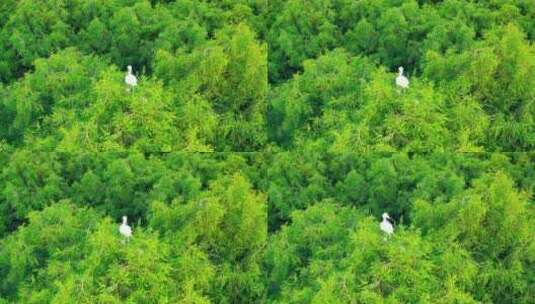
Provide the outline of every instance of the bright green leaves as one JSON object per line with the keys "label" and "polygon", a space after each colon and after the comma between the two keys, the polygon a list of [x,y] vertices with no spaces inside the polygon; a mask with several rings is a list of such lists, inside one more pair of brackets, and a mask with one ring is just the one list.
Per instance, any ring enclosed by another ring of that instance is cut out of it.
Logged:
{"label": "bright green leaves", "polygon": [[69,300],[83,303],[98,302],[110,303],[131,302],[156,303],[169,303],[177,300],[177,287],[172,280],[172,265],[168,262],[169,250],[166,244],[158,240],[155,235],[134,227],[134,236],[127,244],[118,233],[117,225],[108,220],[104,220],[99,225],[96,230],[87,240],[88,255],[81,264],[81,270],[79,275],[72,278],[72,283],[63,285],[60,294],[69,295]]}
{"label": "bright green leaves", "polygon": [[[181,110],[181,117],[188,128],[187,132],[188,151],[196,148],[220,151],[255,151],[265,144],[267,135],[265,117],[266,109],[267,81],[266,47],[258,42],[253,32],[244,24],[231,27],[227,27],[217,33],[214,41],[208,43],[187,53],[183,49],[177,51],[174,55],[167,51],[161,50],[156,54],[155,74],[164,80],[170,90],[174,90],[180,100]],[[205,117],[199,116],[199,110],[194,110],[193,106],[204,109],[202,113]]]}
{"label": "bright green leaves", "polygon": [[284,146],[289,146],[296,141],[315,138],[321,135],[330,139],[330,137],[325,136],[325,129],[334,128],[347,124],[362,102],[361,89],[373,68],[367,60],[359,58],[349,58],[346,52],[340,51],[335,51],[319,58],[318,60],[305,62],[305,72],[283,85],[273,90],[270,100],[271,109],[269,113],[270,125],[270,135]]}
{"label": "bright green leaves", "polygon": [[[292,224],[283,228],[274,238],[266,253],[270,278],[270,291],[277,303],[369,303],[428,302],[445,297],[465,303],[477,303],[469,294],[470,282],[476,274],[476,265],[463,250],[454,247],[443,249],[424,239],[415,231],[406,231],[399,226],[394,236],[387,238],[380,232],[378,223],[375,219],[363,217],[356,210],[337,206],[326,202],[322,202],[303,211],[294,212]],[[441,264],[445,262],[449,263],[444,268]]]}
{"label": "bright green leaves", "polygon": [[373,66],[362,58],[349,58],[344,52],[336,51],[324,56],[313,62],[309,61],[305,62],[305,72],[274,91],[270,115],[274,129],[270,132],[275,139],[279,138],[285,144],[293,138],[294,144],[304,144],[316,140],[328,145],[329,150],[336,152],[359,151],[434,151],[447,149],[449,142],[456,135],[448,133],[444,99],[432,86],[414,79],[410,89],[402,91],[394,86],[394,78],[380,69],[375,71]]}
{"label": "bright green leaves", "polygon": [[339,143],[335,142],[335,147],[353,147],[357,149],[394,151],[398,150],[417,151],[439,151],[447,147],[449,134],[446,128],[446,118],[443,112],[443,97],[435,93],[432,87],[426,84],[421,84],[414,80],[409,90],[402,91],[393,87],[393,78],[381,71],[376,74],[370,84],[364,88],[365,103],[357,114],[356,122],[349,133],[345,129],[337,140],[345,140],[347,135],[352,134],[348,142]]}
{"label": "bright green leaves", "polygon": [[57,290],[57,283],[67,278],[81,266],[77,263],[86,255],[85,242],[90,234],[95,228],[98,217],[94,211],[74,208],[67,202],[61,202],[40,212],[31,213],[28,226],[22,228],[15,234],[2,240],[0,252],[0,271],[4,278],[0,286],[0,290],[3,296],[13,300],[19,298],[22,302],[33,303],[43,301],[47,302],[51,300]]}
{"label": "bright green leaves", "polygon": [[[338,303],[454,302],[473,303],[485,301],[530,302],[529,284],[534,250],[530,235],[533,224],[529,204],[532,168],[529,156],[450,154],[326,154],[300,150],[272,155],[183,154],[175,153],[157,157],[140,153],[116,153],[58,154],[52,159],[49,154],[17,153],[0,159],[3,165],[1,206],[3,219],[9,219],[0,245],[0,273],[8,282],[0,286],[3,300],[12,302],[93,303],[143,302],[148,303],[209,302]],[[394,218],[395,235],[387,238],[379,229],[379,215],[385,210]],[[134,232],[131,240],[126,244],[118,231],[119,218],[126,213]],[[16,217],[9,213],[12,207],[22,212]]]}
{"label": "bright green leaves", "polygon": [[[266,244],[267,232],[267,215],[264,195],[254,191],[247,179],[240,175],[234,175],[216,180],[211,186],[209,191],[199,197],[183,203],[175,201],[169,206],[159,202],[153,202],[151,209],[151,226],[162,232],[167,240],[173,240],[177,250],[183,246],[187,248],[197,248],[197,253],[210,258],[209,262],[219,269],[221,273],[216,277],[208,277],[204,280],[211,282],[212,286],[209,291],[212,297],[219,302],[229,302],[242,301],[246,299],[253,301],[261,299],[264,293],[261,270],[262,252]],[[190,284],[200,284],[193,281]]]}
{"label": "bright green leaves", "polygon": [[448,203],[439,203],[432,205],[426,202],[417,202],[414,211],[414,225],[423,228],[441,241],[448,243],[455,240],[480,264],[475,281],[490,292],[483,292],[481,288],[477,288],[474,294],[479,298],[496,301],[503,298],[510,303],[514,299],[527,299],[530,295],[526,285],[526,278],[530,275],[528,270],[533,257],[530,248],[533,242],[530,237],[530,229],[533,225],[532,219],[529,218],[524,194],[516,192],[510,179],[501,172],[495,174],[487,175],[475,181],[472,189],[467,190]]}
{"label": "bright green leaves", "polygon": [[[207,205],[214,204],[218,205],[224,212],[222,218],[214,219],[219,223],[212,226],[209,231],[206,231],[207,241],[207,245],[219,250],[223,249],[223,254],[235,260],[241,258],[246,254],[258,254],[255,251],[264,246],[267,234],[265,204],[265,196],[253,192],[248,181],[243,177],[237,175],[227,180],[219,181],[213,184],[212,188],[207,197],[204,197],[200,200],[205,200]],[[230,236],[235,236],[235,238],[230,240],[221,237],[225,235]],[[204,234],[201,229],[201,239]],[[213,232],[212,228],[218,230]]]}
{"label": "bright green leaves", "polygon": [[104,64],[96,57],[83,56],[74,49],[67,49],[47,59],[40,59],[35,62],[36,70],[31,74],[27,74],[24,79],[8,88],[7,95],[4,104],[7,112],[11,114],[12,120],[5,136],[15,142],[21,142],[26,134],[37,131],[42,134],[51,135],[55,133],[57,128],[74,124],[85,107],[89,105],[88,97],[93,79],[97,77],[104,68]]}
{"label": "bright green leaves", "polygon": [[[532,165],[526,165],[527,155],[519,154],[518,159],[501,154],[477,156],[457,153],[411,154],[314,153],[301,149],[296,153],[281,153],[269,167],[268,174],[274,180],[268,193],[270,205],[269,217],[272,234],[266,254],[266,265],[269,276],[268,293],[275,303],[420,303],[477,303],[483,301],[528,302],[532,294],[527,285],[530,281],[533,251],[529,232],[533,224],[529,207],[529,187],[518,185],[518,174],[529,176]],[[388,239],[379,229],[379,214],[387,211],[394,219],[395,234]],[[374,218],[365,218],[370,213]]]}
{"label": "bright green leaves", "polygon": [[[534,254],[532,193],[535,187],[534,154],[490,154],[486,151],[529,151],[534,142],[534,5],[529,1],[290,0],[169,1],[165,0],[21,0],[0,0],[0,278],[0,303],[508,303],[532,303]],[[388,212],[394,221],[395,234],[386,237],[379,227],[381,213]],[[118,221],[126,214],[134,234],[128,242],[118,232]],[[131,89],[124,83],[126,67],[131,64],[139,85]],[[408,89],[398,88],[394,82],[401,65],[410,81]]]}
{"label": "bright green leaves", "polygon": [[[274,12],[269,15],[272,24],[268,36],[270,50],[268,56],[270,71],[270,80],[275,86],[270,98],[269,129],[271,139],[286,148],[312,143],[310,137],[322,137],[313,144],[331,152],[397,151],[402,150],[417,152],[446,150],[467,152],[490,151],[529,151],[533,142],[532,77],[533,53],[529,34],[533,24],[525,21],[533,11],[531,5],[507,1],[477,5],[464,1],[428,2],[416,1],[358,1],[314,1],[304,4],[297,1],[273,4]],[[380,70],[396,71],[402,65],[412,84],[404,96],[393,95],[392,77],[369,71],[364,79],[353,74],[351,80],[357,94],[347,96],[347,103],[355,106],[350,113],[339,109],[333,110],[322,100],[308,99],[308,92],[302,84],[320,82],[317,89],[326,89],[326,84],[347,78],[341,67],[333,76],[327,72],[313,80],[303,78],[313,73],[312,61],[318,64],[333,56],[333,50],[343,47],[350,59],[364,56]],[[369,85],[368,89],[378,96],[363,96],[362,81]],[[353,113],[363,111],[362,115]]]}
{"label": "bright green leaves", "polygon": [[[6,50],[0,57],[0,79],[9,83],[24,75],[23,79],[2,90],[0,101],[2,123],[1,138],[18,145],[31,143],[52,150],[74,153],[81,150],[100,151],[122,151],[131,149],[146,152],[188,151],[195,152],[224,151],[255,151],[266,144],[267,45],[257,39],[266,2],[242,3],[204,3],[192,1],[169,4],[153,4],[148,1],[46,2],[37,4],[31,0],[14,5],[6,2],[5,9],[13,11],[0,34],[0,43]],[[123,75],[115,71],[123,69],[130,64],[141,82],[134,94],[127,95],[123,83]],[[111,62],[117,66],[105,69]]]}
{"label": "bright green leaves", "polygon": [[[163,303],[191,302],[196,303],[224,302],[228,303],[261,301],[266,294],[262,273],[263,252],[267,241],[267,225],[266,196],[255,188],[246,176],[238,173],[215,172],[214,160],[183,156],[179,154],[170,155],[164,166],[159,159],[145,159],[140,155],[131,155],[126,159],[118,159],[115,153],[97,153],[84,156],[59,158],[57,165],[68,180],[75,179],[72,189],[62,189],[80,205],[91,204],[93,209],[74,207],[70,202],[53,201],[50,207],[36,206],[29,216],[29,221],[0,242],[0,273],[7,278],[0,286],[2,298],[10,301],[68,303],[122,302]],[[119,233],[117,222],[102,214],[110,214],[114,220],[126,214],[133,229],[133,236],[127,243]],[[229,157],[225,170],[246,166],[246,162],[238,157]],[[163,198],[163,202],[152,201],[150,213],[145,209],[155,197]],[[202,178],[189,175],[192,170],[204,176]],[[168,204],[168,196],[175,198]],[[45,190],[35,189],[36,194]],[[94,168],[84,172],[87,167]]]}
{"label": "bright green leaves", "polygon": [[[315,59],[303,61],[304,71],[283,84],[276,86],[270,96],[269,133],[272,140],[287,148],[300,146],[313,143],[331,152],[365,151],[458,151],[469,152],[503,150],[507,151],[528,150],[532,143],[533,81],[532,47],[524,38],[522,32],[512,24],[488,33],[485,39],[476,43],[472,41],[473,33],[468,29],[459,37],[436,31],[444,39],[457,41],[456,46],[445,49],[438,44],[434,45],[432,36],[428,36],[427,41],[431,50],[425,55],[423,78],[414,77],[418,70],[409,71],[410,88],[402,91],[395,87],[393,75],[359,57],[353,57],[341,50],[329,52]],[[357,26],[360,31],[372,31],[371,27],[364,18]],[[395,62],[394,66],[404,63],[390,55],[384,55]],[[394,31],[403,31],[403,25],[396,25]],[[401,39],[398,32],[391,39]],[[389,49],[398,55],[402,52]],[[380,39],[390,39],[386,35]]]}
{"label": "bright green leaves", "polygon": [[387,304],[389,301],[396,302],[424,302],[429,301],[433,298],[433,294],[440,292],[438,281],[433,272],[436,267],[428,257],[431,251],[430,244],[421,239],[416,233],[399,230],[394,237],[387,239],[381,235],[376,222],[369,219],[360,223],[353,237],[353,246],[354,250],[348,261],[353,273],[360,301],[365,302],[369,297],[386,299]]}
{"label": "bright green leaves", "polygon": [[176,121],[172,106],[171,96],[163,90],[162,84],[157,82],[145,81],[143,86],[139,86],[130,91],[122,82],[122,75],[112,71],[106,75],[95,85],[94,92],[95,101],[92,106],[88,108],[88,116],[92,114],[90,124],[98,128],[103,133],[97,133],[91,143],[102,141],[103,150],[132,147],[136,150],[148,152],[170,152],[176,144],[181,144],[177,142],[178,132],[174,125]]}
{"label": "bright green leaves", "polygon": [[[45,60],[37,60],[35,72],[26,76],[23,81],[8,88],[1,98],[7,126],[1,136],[18,143],[37,142],[52,150],[56,148],[62,151],[72,153],[82,150],[97,151],[122,151],[131,149],[144,152],[197,151],[229,150],[236,151],[257,149],[266,142],[265,117],[267,87],[265,57],[265,48],[256,42],[254,35],[244,24],[220,33],[217,45],[204,47],[189,55],[195,68],[185,70],[183,75],[176,75],[176,69],[167,72],[161,69],[169,66],[169,61],[180,62],[181,58],[158,57],[157,74],[166,80],[166,85],[156,79],[140,77],[140,86],[131,91],[123,83],[124,74],[113,68],[105,69],[96,57],[83,56],[73,49],[65,50]],[[178,83],[171,79],[166,79],[166,75],[178,79]],[[163,50],[159,55],[166,56]]]}
{"label": "bright green leaves", "polygon": [[200,81],[201,92],[207,99],[211,101],[216,112],[220,114],[222,125],[226,127],[219,131],[217,144],[218,150],[248,151],[255,150],[265,143],[266,139],[265,123],[267,84],[266,46],[256,42],[254,35],[246,25],[240,25],[234,28],[228,28],[219,33],[216,37],[216,46],[207,46],[204,51],[206,55],[199,64],[197,76]]}
{"label": "bright green leaves", "polygon": [[[6,87],[1,99],[2,123],[1,138],[12,144],[30,143],[69,152],[81,150],[196,151],[257,151],[271,142],[286,148],[309,144],[330,152],[359,151],[503,151],[528,150],[533,141],[533,52],[529,36],[531,6],[524,3],[474,4],[461,1],[427,5],[420,2],[327,1],[272,3],[268,11],[264,1],[208,3],[188,1],[177,3],[152,3],[148,1],[46,2],[37,4],[29,0],[16,4],[5,3],[6,10],[11,11],[0,39],[6,50],[0,60],[0,77],[9,84],[28,71],[22,80]],[[110,68],[105,76],[99,76],[109,62],[122,71],[126,65],[133,65],[136,75],[140,77],[139,96],[119,94],[122,78]],[[385,74],[383,66],[393,73],[399,65],[404,65],[412,87],[398,96],[393,83],[393,74]],[[276,84],[268,98],[268,64],[272,82]],[[103,90],[114,90],[112,101],[101,96]]]}
{"label": "bright green leaves", "polygon": [[[472,104],[471,108],[480,113],[479,107],[486,112],[475,116],[485,124],[486,116],[492,117],[491,126],[485,133],[487,150],[501,149],[509,151],[525,150],[532,146],[533,108],[534,67],[533,62],[534,55],[531,45],[526,42],[521,31],[513,25],[509,25],[501,29],[489,33],[486,40],[480,43],[479,47],[465,51],[459,54],[449,51],[443,56],[433,53],[427,53],[427,62],[424,74],[440,84],[439,88],[453,98],[458,100],[469,99]],[[469,126],[461,128],[467,132],[477,134],[481,132]],[[472,102],[472,98],[479,103],[479,106]],[[454,116],[451,120],[456,123]],[[465,119],[461,116],[460,122]]]}
{"label": "bright green leaves", "polygon": [[329,203],[323,203],[311,207],[304,211],[296,211],[292,216],[292,224],[283,228],[270,240],[270,244],[266,252],[266,259],[269,282],[269,293],[277,302],[292,303],[301,303],[310,302],[311,295],[318,286],[316,279],[337,271],[337,261],[347,255],[351,249],[347,246],[350,240],[348,232],[355,226],[356,220],[354,210],[337,206]]}

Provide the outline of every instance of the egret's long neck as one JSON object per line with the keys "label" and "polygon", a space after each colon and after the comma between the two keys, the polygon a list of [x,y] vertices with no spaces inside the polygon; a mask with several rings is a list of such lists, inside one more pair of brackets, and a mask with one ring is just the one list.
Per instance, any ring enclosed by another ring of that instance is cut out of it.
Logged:
{"label": "egret's long neck", "polygon": [[127,219],[125,218],[123,218],[123,224],[126,225],[127,223]]}

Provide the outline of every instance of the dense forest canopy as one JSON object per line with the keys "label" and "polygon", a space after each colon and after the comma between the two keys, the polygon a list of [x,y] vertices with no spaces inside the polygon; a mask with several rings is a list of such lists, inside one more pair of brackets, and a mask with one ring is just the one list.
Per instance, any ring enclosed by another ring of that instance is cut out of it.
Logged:
{"label": "dense forest canopy", "polygon": [[[0,293],[0,304],[18,303],[535,303],[535,2],[531,0],[440,1],[375,0],[1,0],[0,5]],[[385,211],[391,216],[395,232],[388,237],[378,226]],[[134,233],[127,239],[118,229],[124,215]],[[395,84],[399,66],[410,82],[407,89]],[[131,66],[138,85],[125,84],[126,67]]]}
{"label": "dense forest canopy", "polygon": [[[308,1],[296,0],[284,1],[274,0],[272,6],[277,9],[268,12],[269,78],[274,87],[269,98],[270,109],[268,126],[272,140],[287,148],[316,143],[339,152],[362,151],[449,151],[470,152],[493,151],[532,151],[535,147],[535,45],[535,3],[531,1],[371,1],[320,0]],[[403,66],[411,80],[411,89],[402,94],[391,85],[399,66]]]}
{"label": "dense forest canopy", "polygon": [[[83,151],[107,151],[122,152],[130,149],[145,152],[196,151],[257,151],[266,141],[265,122],[267,83],[267,44],[260,39],[261,14],[267,6],[262,2],[233,1],[229,3],[189,1],[166,3],[151,3],[147,1],[116,0],[112,1],[76,1],[48,0],[15,2],[6,9],[12,11],[0,32],[0,47],[4,50],[0,56],[0,78],[5,83],[2,89],[0,108],[2,126],[0,138],[12,146],[28,145],[50,151],[78,152]],[[143,83],[134,94],[126,94],[122,79],[127,66],[131,64]]]}

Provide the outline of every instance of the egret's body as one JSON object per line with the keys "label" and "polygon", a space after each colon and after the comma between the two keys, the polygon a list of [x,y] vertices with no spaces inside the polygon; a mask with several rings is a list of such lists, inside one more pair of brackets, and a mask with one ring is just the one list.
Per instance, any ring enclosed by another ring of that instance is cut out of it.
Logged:
{"label": "egret's body", "polygon": [[125,77],[125,82],[128,86],[132,88],[136,86],[137,86],[137,78],[132,72],[132,67],[130,64],[127,68],[127,74]]}
{"label": "egret's body", "polygon": [[130,239],[132,235],[132,231],[131,227],[127,224],[127,217],[125,216],[122,217],[123,221],[119,228],[119,232],[128,240]]}
{"label": "egret's body", "polygon": [[403,75],[403,71],[404,71],[403,67],[399,67],[399,74],[396,78],[396,85],[401,88],[403,89],[407,89],[409,86],[409,82],[408,78]]}
{"label": "egret's body", "polygon": [[383,219],[381,223],[380,224],[380,229],[385,233],[388,235],[389,235],[393,234],[394,230],[392,223],[388,220],[391,219],[387,213],[383,213],[382,217]]}

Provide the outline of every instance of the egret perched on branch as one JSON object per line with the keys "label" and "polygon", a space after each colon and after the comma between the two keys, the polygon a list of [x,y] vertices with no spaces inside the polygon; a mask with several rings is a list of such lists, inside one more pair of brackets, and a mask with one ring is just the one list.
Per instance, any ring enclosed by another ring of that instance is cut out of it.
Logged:
{"label": "egret perched on branch", "polygon": [[127,223],[127,216],[123,216],[122,219],[123,221],[119,228],[119,232],[125,237],[127,241],[131,238],[132,234],[132,230],[130,226]]}
{"label": "egret perched on branch", "polygon": [[392,223],[390,222],[391,218],[389,216],[386,212],[382,214],[383,221],[380,224],[380,229],[389,236],[389,235],[393,234],[394,230]]}
{"label": "egret perched on branch", "polygon": [[399,67],[399,75],[397,76],[395,81],[397,86],[403,89],[407,89],[409,86],[409,82],[408,78],[403,75],[404,68],[403,67]]}
{"label": "egret perched on branch", "polygon": [[137,78],[132,72],[132,67],[133,66],[129,65],[127,67],[127,74],[125,77],[125,82],[132,90],[136,85],[137,87]]}

